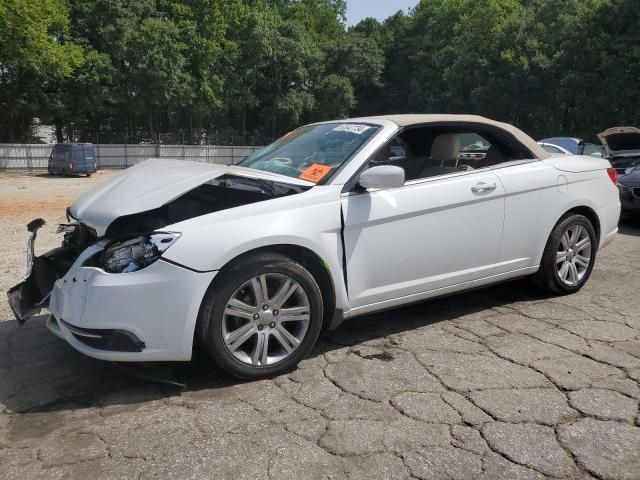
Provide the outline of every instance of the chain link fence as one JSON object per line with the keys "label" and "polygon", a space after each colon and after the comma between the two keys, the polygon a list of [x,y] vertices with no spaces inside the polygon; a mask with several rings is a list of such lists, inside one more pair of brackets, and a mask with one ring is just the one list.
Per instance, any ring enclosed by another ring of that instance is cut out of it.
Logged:
{"label": "chain link fence", "polygon": [[[121,168],[127,168],[150,158],[170,158],[218,164],[236,164],[261,147],[247,146],[182,145],[146,144],[94,144],[98,169]],[[53,144],[0,144],[0,171],[46,169]]]}

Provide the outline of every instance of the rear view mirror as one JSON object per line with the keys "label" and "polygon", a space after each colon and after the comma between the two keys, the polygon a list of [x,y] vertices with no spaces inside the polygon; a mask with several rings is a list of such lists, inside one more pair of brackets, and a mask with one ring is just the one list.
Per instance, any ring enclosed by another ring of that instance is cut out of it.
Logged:
{"label": "rear view mirror", "polygon": [[405,171],[401,167],[389,165],[383,165],[370,168],[362,172],[359,178],[359,185],[366,189],[384,189],[397,188],[403,186],[405,182]]}

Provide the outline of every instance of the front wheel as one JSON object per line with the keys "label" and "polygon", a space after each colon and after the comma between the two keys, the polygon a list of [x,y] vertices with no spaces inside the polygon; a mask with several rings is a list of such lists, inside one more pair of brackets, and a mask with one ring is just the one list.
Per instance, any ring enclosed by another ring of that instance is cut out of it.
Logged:
{"label": "front wheel", "polygon": [[290,370],[311,351],[320,333],[323,315],[321,292],[313,276],[300,264],[282,255],[266,253],[254,255],[244,259],[221,274],[207,293],[200,310],[197,333],[201,344],[217,365],[234,376],[250,379],[270,377]]}
{"label": "front wheel", "polygon": [[545,248],[540,268],[535,277],[536,283],[544,289],[557,294],[568,294],[576,292],[582,288],[587,281],[592,271],[596,257],[597,243],[597,238],[593,224],[587,217],[579,214],[570,214],[559,221],[554,228],[549,238]]}

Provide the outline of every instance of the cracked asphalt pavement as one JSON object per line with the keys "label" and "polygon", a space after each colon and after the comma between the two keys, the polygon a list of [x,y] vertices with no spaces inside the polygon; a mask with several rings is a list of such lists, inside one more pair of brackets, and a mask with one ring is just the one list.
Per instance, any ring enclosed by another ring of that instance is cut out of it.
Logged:
{"label": "cracked asphalt pavement", "polygon": [[5,303],[1,307],[0,338],[0,475],[5,479],[105,478],[388,479],[516,479],[561,478],[640,479],[640,224],[623,224],[621,234],[599,255],[591,280],[580,293],[564,297],[545,297],[523,280],[351,320],[326,336],[297,370],[270,380],[245,383],[224,375],[201,357],[188,364],[168,364],[136,367],[143,375],[186,382],[184,390],[133,377],[115,365],[83,357],[45,330],[43,315],[20,327],[10,319]]}

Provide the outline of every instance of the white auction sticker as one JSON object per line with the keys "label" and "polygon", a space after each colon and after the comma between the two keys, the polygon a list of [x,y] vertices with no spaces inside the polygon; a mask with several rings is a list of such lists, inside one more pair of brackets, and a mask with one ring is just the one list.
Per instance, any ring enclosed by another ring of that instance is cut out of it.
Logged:
{"label": "white auction sticker", "polygon": [[347,132],[357,134],[359,135],[372,128],[371,126],[358,124],[342,124],[332,130],[334,131]]}

